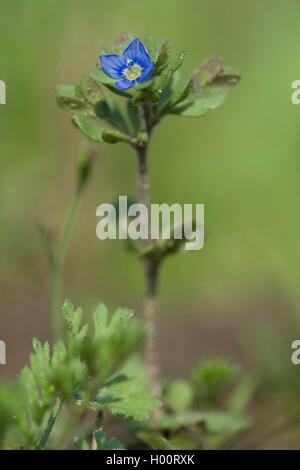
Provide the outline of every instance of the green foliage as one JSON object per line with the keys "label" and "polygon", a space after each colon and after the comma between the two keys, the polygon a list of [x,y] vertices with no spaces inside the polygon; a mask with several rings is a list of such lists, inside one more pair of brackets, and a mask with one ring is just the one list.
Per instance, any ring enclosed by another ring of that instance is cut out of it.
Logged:
{"label": "green foliage", "polygon": [[158,402],[152,394],[143,392],[139,378],[132,378],[124,376],[117,376],[114,380],[103,386],[96,397],[96,403],[94,406],[95,409],[104,405],[113,415],[126,420],[134,420],[139,421],[147,419],[152,411],[158,406]]}
{"label": "green foliage", "polygon": [[163,394],[163,402],[167,413],[158,419],[139,424],[135,423],[134,428],[139,439],[152,448],[161,450],[222,448],[235,437],[249,428],[250,420],[243,414],[247,407],[257,387],[257,380],[252,376],[240,377],[239,367],[235,364],[221,359],[215,359],[200,362],[185,379],[178,379],[165,384]]}
{"label": "green foliage", "polygon": [[24,396],[22,392],[22,387],[20,387],[20,384],[16,384],[9,382],[5,382],[1,381],[0,384],[0,447],[2,442],[5,432],[8,428],[16,423],[15,416],[21,411],[22,407],[26,404]]}
{"label": "green foliage", "polygon": [[176,412],[182,412],[187,410],[191,408],[194,401],[194,391],[192,385],[186,380],[175,380],[174,382],[170,383],[165,392],[165,404],[172,410]]}
{"label": "green foliage", "polygon": [[95,432],[95,437],[97,445],[97,450],[125,450],[124,446],[121,442],[114,438],[112,438],[108,441],[106,441],[106,438],[104,432],[100,431]]}
{"label": "green foliage", "polygon": [[[128,375],[121,368],[128,358],[142,347],[146,338],[145,327],[137,320],[132,318],[133,313],[126,309],[118,309],[110,316],[104,304],[99,304],[94,313],[92,325],[82,324],[83,312],[81,308],[75,309],[70,301],[65,301],[62,311],[67,333],[67,340],[54,343],[52,353],[48,342],[42,345],[37,339],[32,340],[34,352],[30,355],[30,365],[22,370],[17,384],[4,383],[0,385],[0,440],[4,435],[12,448],[43,449],[49,446],[56,446],[51,436],[57,418],[63,409],[71,410],[75,429],[77,420],[90,408],[101,412],[105,408],[114,415],[127,420],[145,420],[160,403],[151,394],[146,392],[144,381],[133,375]],[[103,433],[96,433],[95,437],[99,450],[121,448],[121,444],[112,439],[106,443]],[[85,446],[84,439],[80,445]]]}
{"label": "green foliage", "polygon": [[[96,431],[94,435],[97,447],[97,448],[93,450],[126,450],[126,449],[123,443],[114,438],[112,438],[107,441],[105,434],[103,431]],[[87,441],[84,439],[75,438],[74,441],[75,445],[78,450],[91,450],[91,449]]]}
{"label": "green foliage", "polygon": [[[58,105],[64,110],[70,113],[72,121],[85,137],[94,142],[104,142],[108,143],[125,142],[138,147],[142,142],[139,135],[141,130],[149,131],[143,128],[142,120],[143,110],[147,107],[151,115],[153,128],[166,114],[171,114],[186,117],[201,117],[220,106],[226,101],[230,88],[239,81],[240,75],[232,69],[225,67],[223,59],[219,57],[214,57],[205,61],[194,73],[182,88],[177,86],[179,69],[183,66],[185,55],[184,50],[174,55],[171,51],[169,41],[157,41],[150,37],[146,37],[143,41],[150,53],[151,58],[155,63],[154,75],[145,83],[136,86],[131,91],[120,91],[114,85],[115,81],[105,73],[100,64],[86,76],[82,78],[80,84],[75,86],[61,85],[57,87],[56,95]],[[133,34],[127,33],[113,41],[111,52],[121,54],[132,40]],[[127,116],[118,109],[118,119],[114,114],[117,104],[112,95],[108,95],[107,91],[127,99]]]}
{"label": "green foliage", "polygon": [[238,378],[239,370],[236,364],[227,361],[223,359],[208,360],[210,361],[201,362],[195,367],[191,374],[191,381],[197,393],[199,399],[209,404],[215,404],[219,398],[224,388],[233,383]]}

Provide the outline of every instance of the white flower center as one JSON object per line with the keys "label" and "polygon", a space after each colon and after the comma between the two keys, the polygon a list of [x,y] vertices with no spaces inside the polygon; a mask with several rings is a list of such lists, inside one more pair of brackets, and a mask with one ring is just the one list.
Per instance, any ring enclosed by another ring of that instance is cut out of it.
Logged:
{"label": "white flower center", "polygon": [[138,64],[134,64],[132,60],[128,59],[127,64],[128,68],[124,69],[123,73],[127,79],[131,81],[136,79],[139,78],[143,69]]}

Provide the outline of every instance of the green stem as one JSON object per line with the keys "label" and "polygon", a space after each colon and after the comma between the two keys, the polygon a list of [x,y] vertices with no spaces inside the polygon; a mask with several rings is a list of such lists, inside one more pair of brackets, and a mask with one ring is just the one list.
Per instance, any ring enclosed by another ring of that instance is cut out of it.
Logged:
{"label": "green stem", "polygon": [[76,196],[68,219],[59,244],[56,254],[53,272],[52,291],[52,314],[54,335],[55,339],[61,339],[63,335],[63,327],[61,315],[62,297],[62,272],[67,250],[69,243],[73,227],[74,227],[78,214],[82,197],[82,189],[79,188],[76,193]]}

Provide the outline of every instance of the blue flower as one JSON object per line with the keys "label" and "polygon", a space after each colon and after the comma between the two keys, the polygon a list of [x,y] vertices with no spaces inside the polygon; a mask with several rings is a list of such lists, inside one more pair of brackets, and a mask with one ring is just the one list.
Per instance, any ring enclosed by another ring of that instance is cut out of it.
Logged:
{"label": "blue flower", "polygon": [[122,55],[122,56],[114,54],[100,56],[100,61],[105,72],[111,77],[117,80],[115,83],[116,88],[120,90],[126,90],[134,86],[136,82],[138,83],[142,83],[149,79],[153,73],[155,65],[155,63],[151,61],[150,55],[144,44],[139,39],[135,39],[126,49]]}

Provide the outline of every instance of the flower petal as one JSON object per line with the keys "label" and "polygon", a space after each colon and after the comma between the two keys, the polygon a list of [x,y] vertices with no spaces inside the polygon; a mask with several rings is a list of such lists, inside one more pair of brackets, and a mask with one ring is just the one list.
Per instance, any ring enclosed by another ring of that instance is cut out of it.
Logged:
{"label": "flower petal", "polygon": [[151,61],[150,55],[148,51],[142,42],[137,38],[125,49],[125,50],[122,57],[125,64],[127,64],[127,60],[132,60],[134,63],[139,65],[144,68],[146,68],[150,65]]}
{"label": "flower petal", "polygon": [[122,90],[126,90],[134,86],[135,85],[135,81],[134,80],[130,80],[125,79],[115,82],[115,85],[117,89]]}
{"label": "flower petal", "polygon": [[110,55],[104,55],[100,56],[100,60],[103,68],[106,73],[111,77],[115,79],[121,79],[123,76],[123,71],[125,67],[125,65],[121,56],[114,54]]}
{"label": "flower petal", "polygon": [[155,64],[156,63],[152,62],[149,67],[143,69],[139,78],[137,78],[137,81],[138,83],[142,83],[149,79],[152,75],[154,71]]}

